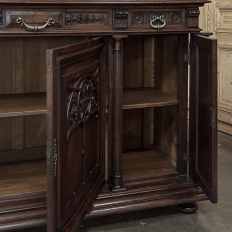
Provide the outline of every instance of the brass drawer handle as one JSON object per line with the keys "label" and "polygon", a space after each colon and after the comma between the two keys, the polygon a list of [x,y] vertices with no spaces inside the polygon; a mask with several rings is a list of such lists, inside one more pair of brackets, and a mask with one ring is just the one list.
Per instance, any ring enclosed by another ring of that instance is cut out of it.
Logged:
{"label": "brass drawer handle", "polygon": [[[150,23],[151,27],[156,28],[154,29],[159,29],[165,27],[166,23],[166,20],[164,16],[163,15],[159,16],[154,16],[156,15],[152,16]],[[160,25],[160,24],[155,25],[154,23],[157,21],[159,21],[163,24]]]}
{"label": "brass drawer handle", "polygon": [[21,25],[26,27],[27,29],[36,31],[39,30],[46,28],[46,27],[51,25],[55,23],[55,21],[51,18],[49,18],[43,26],[30,26],[25,22],[23,18],[19,17],[16,19],[16,23],[21,24]]}

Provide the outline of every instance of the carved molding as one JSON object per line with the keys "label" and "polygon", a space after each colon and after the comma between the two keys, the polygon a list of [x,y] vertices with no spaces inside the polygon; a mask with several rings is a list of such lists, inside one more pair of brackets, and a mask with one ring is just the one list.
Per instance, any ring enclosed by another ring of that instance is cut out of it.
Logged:
{"label": "carved molding", "polygon": [[115,14],[114,27],[116,29],[123,29],[128,28],[128,10],[115,10]]}
{"label": "carved molding", "polygon": [[199,8],[190,8],[192,9],[188,9],[188,17],[187,24],[188,22],[188,27],[199,27],[199,18],[200,12]]}
{"label": "carved molding", "polygon": [[68,128],[67,137],[68,138],[71,132],[81,123],[85,123],[89,117],[89,116],[94,114],[97,111],[98,105],[97,103],[98,99],[97,87],[98,83],[98,69],[95,70],[90,73],[89,73],[80,78],[69,83],[68,87],[68,91],[67,108],[67,119],[69,130]]}
{"label": "carved molding", "polygon": [[2,12],[0,12],[0,26],[2,26]]}
{"label": "carved molding", "polygon": [[96,22],[104,23],[103,22],[107,19],[102,15],[99,17],[94,15],[84,14],[78,14],[74,16],[73,14],[69,13],[68,12],[65,16],[65,24],[68,25],[72,25],[73,23],[74,22],[80,24],[92,24]]}

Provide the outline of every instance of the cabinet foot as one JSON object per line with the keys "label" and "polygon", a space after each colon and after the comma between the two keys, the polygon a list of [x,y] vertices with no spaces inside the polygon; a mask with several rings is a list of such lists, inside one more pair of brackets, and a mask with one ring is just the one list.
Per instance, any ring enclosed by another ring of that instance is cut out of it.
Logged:
{"label": "cabinet foot", "polygon": [[196,212],[198,208],[198,204],[196,203],[189,203],[187,204],[181,204],[177,206],[178,211],[184,213],[189,214],[194,213]]}

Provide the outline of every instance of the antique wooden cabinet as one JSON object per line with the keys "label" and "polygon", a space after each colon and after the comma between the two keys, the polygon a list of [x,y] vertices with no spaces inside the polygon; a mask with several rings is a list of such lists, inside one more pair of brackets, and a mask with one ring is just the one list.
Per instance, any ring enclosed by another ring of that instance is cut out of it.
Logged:
{"label": "antique wooden cabinet", "polygon": [[0,164],[0,231],[8,231],[13,229],[48,224],[48,232],[63,231],[75,231],[83,218],[140,210],[176,204],[181,212],[194,212],[197,208],[196,202],[209,199],[213,202],[217,202],[217,116],[216,112],[217,96],[216,40],[210,38],[200,32],[198,25],[199,7],[203,6],[206,0],[156,0],[86,1],[76,0],[58,1],[24,0],[12,1],[0,0]]}

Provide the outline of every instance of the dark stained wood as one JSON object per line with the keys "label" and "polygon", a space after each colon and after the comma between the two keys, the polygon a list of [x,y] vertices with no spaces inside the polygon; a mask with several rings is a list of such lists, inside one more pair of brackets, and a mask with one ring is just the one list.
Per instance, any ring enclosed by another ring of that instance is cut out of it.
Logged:
{"label": "dark stained wood", "polygon": [[195,179],[203,189],[211,201],[215,203],[217,202],[217,62],[217,41],[214,39],[202,36],[196,35],[191,37],[191,46],[193,57],[191,61],[190,97],[190,112],[189,116],[190,124],[190,156],[192,164],[191,167],[191,171],[194,175]]}
{"label": "dark stained wood", "polygon": [[164,106],[173,105],[177,105],[178,103],[176,97],[156,89],[146,87],[148,88],[138,88],[128,89],[124,89],[123,94],[123,103],[122,108],[125,109],[144,108],[151,107]]}
{"label": "dark stained wood", "polygon": [[98,38],[82,43],[47,51],[47,65],[48,71],[47,75],[48,87],[48,146],[48,191],[47,195],[48,203],[48,231],[73,231],[78,227],[86,212],[102,187],[104,179],[104,151],[103,146],[104,142],[103,135],[105,134],[103,105],[105,96],[104,81],[104,76],[102,55],[104,47],[104,38]]}
{"label": "dark stained wood", "polygon": [[107,188],[108,187],[104,188],[92,207],[91,211],[88,212],[87,217],[104,216],[110,214],[122,213],[154,208],[164,206],[179,204],[185,204],[191,202],[206,200],[207,198],[201,189],[192,180],[188,183],[183,183],[182,179],[176,178],[176,175],[172,175],[155,179],[155,178],[148,180],[141,180],[138,182],[134,181],[125,183],[125,187],[128,188],[126,192],[115,193],[111,193]]}
{"label": "dark stained wood", "polygon": [[[216,99],[215,83],[209,88],[206,69],[211,70],[211,65],[215,65],[216,54],[212,55],[214,62],[206,64],[205,52],[200,51],[199,66],[193,65],[193,71],[200,67],[201,71],[199,80],[193,74],[190,86],[191,90],[190,101],[197,106],[191,106],[190,118],[191,142],[196,152],[191,152],[191,170],[193,174],[197,162],[198,179],[186,181],[186,163],[183,159],[183,155],[187,150],[187,62],[184,58],[188,48],[187,39],[188,33],[200,33],[198,24],[199,10],[208,0],[109,0],[68,0],[64,2],[56,0],[47,1],[37,0],[0,0],[0,82],[0,102],[4,94],[29,94],[45,93],[47,88],[47,127],[45,117],[46,111],[34,110],[40,105],[35,103],[31,112],[22,108],[15,115],[13,101],[5,103],[4,111],[11,104],[7,112],[0,119],[0,161],[12,178],[12,183],[19,178],[12,168],[21,168],[18,164],[39,162],[38,158],[43,157],[45,141],[47,129],[47,187],[43,190],[38,190],[40,184],[35,181],[26,189],[27,193],[17,189],[18,183],[10,187],[15,194],[7,193],[0,197],[0,231],[6,231],[45,224],[48,217],[48,232],[74,231],[88,210],[87,217],[113,214],[176,204],[185,204],[208,199],[204,192],[209,192],[202,183],[206,180],[213,189],[212,199],[216,202],[216,151],[211,145],[216,146],[216,129],[213,128],[212,144],[205,138],[209,135],[204,130],[208,115],[204,102],[205,95]],[[42,26],[50,16],[55,20],[54,24],[37,31],[28,29],[24,26],[16,23],[17,17],[21,17],[31,26]],[[165,27],[157,29],[151,27],[150,23],[154,14],[164,15],[166,22]],[[75,43],[86,40],[86,43],[47,51],[47,62],[45,56],[46,50]],[[198,80],[201,86],[208,86],[206,90],[200,89],[199,94],[194,80]],[[130,149],[136,148],[140,151],[121,154],[123,148]],[[213,182],[208,181],[212,177],[207,172],[213,166]],[[193,111],[198,109],[198,104],[204,108],[199,114]],[[155,148],[155,152],[141,150],[150,147]],[[107,38],[88,40],[100,35]],[[97,198],[105,180],[107,183]],[[84,81],[76,88],[78,80]],[[217,107],[214,99],[212,108]],[[122,89],[131,88],[128,93]],[[200,126],[204,132],[199,135]],[[90,105],[95,106],[89,113]],[[213,163],[205,163],[207,158]],[[142,88],[141,92],[135,88]],[[93,202],[92,209],[88,209]],[[18,100],[15,95],[14,101]]]}
{"label": "dark stained wood", "polygon": [[42,191],[46,191],[47,180],[46,177],[46,162],[44,158],[40,160],[26,161],[1,164],[0,167],[1,184],[0,193],[0,197],[4,196],[15,195],[25,193],[29,193]]}
{"label": "dark stained wood", "polygon": [[[105,0],[98,1],[96,0],[91,0],[87,2],[82,0],[76,0],[78,1],[71,0],[67,0],[66,3],[67,4],[80,4],[85,5],[96,4],[105,4],[115,5],[122,4],[141,4],[145,5],[154,4],[161,4],[165,2],[161,0],[152,0],[144,2],[145,1],[137,0],[121,0],[117,2],[114,0],[109,1]],[[0,3],[9,3],[7,4],[16,3],[21,4],[25,3],[30,4],[61,4],[61,2],[56,0],[45,1],[41,0],[21,0],[13,1],[5,0],[1,0]],[[210,1],[205,0],[174,0],[176,1],[170,0],[166,0],[165,3],[166,4],[190,4],[195,3],[193,4],[200,3],[202,4]]]}

